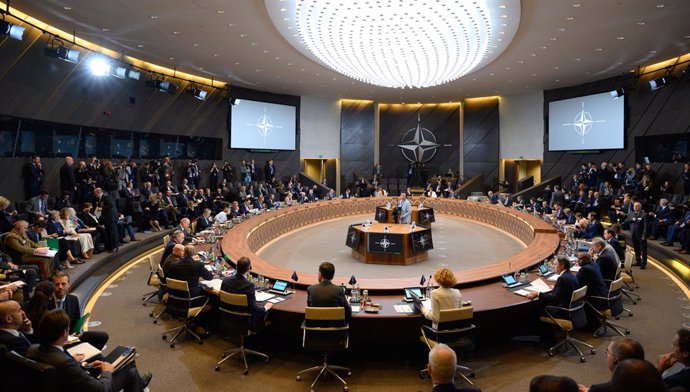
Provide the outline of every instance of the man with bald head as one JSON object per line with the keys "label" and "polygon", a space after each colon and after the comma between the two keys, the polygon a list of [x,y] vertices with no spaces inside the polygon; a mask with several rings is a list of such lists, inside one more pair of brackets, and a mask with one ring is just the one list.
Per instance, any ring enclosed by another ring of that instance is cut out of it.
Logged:
{"label": "man with bald head", "polygon": [[481,392],[476,388],[457,388],[454,384],[454,380],[457,364],[457,357],[455,352],[447,345],[439,343],[429,352],[428,361],[428,371],[433,383],[433,387],[432,392]]}
{"label": "man with bald head", "polygon": [[33,342],[34,337],[32,325],[31,321],[27,318],[19,303],[12,300],[0,302],[0,344],[6,346],[10,351],[14,351],[20,355],[25,356],[28,349]]}
{"label": "man with bald head", "polygon": [[173,230],[179,230],[184,233],[184,243],[188,243],[192,242],[194,238],[191,234],[191,227],[190,229],[191,222],[189,218],[181,218],[179,225]]}
{"label": "man with bald head", "polygon": [[[606,350],[607,360],[607,367],[609,371],[613,373],[617,365],[621,362],[628,359],[637,359],[644,360],[645,355],[644,350],[640,343],[632,339],[626,338],[616,338],[608,346]],[[611,382],[607,382],[593,385],[588,389],[582,385],[580,385],[580,391],[597,392],[613,392],[613,388]]]}
{"label": "man with bald head", "polygon": [[199,282],[200,279],[209,280],[213,279],[213,274],[205,268],[204,263],[195,259],[196,254],[195,245],[186,245],[184,248],[183,258],[178,261],[171,263],[166,274],[166,278],[187,281],[191,297],[197,296],[201,294],[201,288]]}
{"label": "man with bald head", "polygon": [[178,261],[182,259],[184,255],[184,250],[185,246],[180,243],[176,243],[173,248],[171,254],[162,262],[161,267],[167,277],[168,269],[172,263]]}

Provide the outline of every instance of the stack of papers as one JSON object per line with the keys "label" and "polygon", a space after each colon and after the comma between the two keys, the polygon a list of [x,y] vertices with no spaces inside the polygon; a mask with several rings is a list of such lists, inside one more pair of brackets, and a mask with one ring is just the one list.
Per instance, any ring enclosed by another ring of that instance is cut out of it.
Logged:
{"label": "stack of papers", "polygon": [[266,301],[270,299],[275,297],[275,294],[273,294],[265,292],[256,292],[255,296],[257,302],[261,302]]}
{"label": "stack of papers", "polygon": [[519,290],[514,291],[515,294],[523,296],[527,296],[530,292],[534,292],[543,293],[551,291],[551,287],[542,280],[541,279],[537,279],[533,281],[532,280],[531,285]]}
{"label": "stack of papers", "polygon": [[274,297],[276,296],[272,297],[274,298],[268,299],[268,302],[275,304],[281,302],[285,300],[287,298],[281,297]]}
{"label": "stack of papers", "polygon": [[213,279],[211,280],[203,280],[200,282],[202,286],[204,286],[215,291],[221,291],[222,279]]}
{"label": "stack of papers", "polygon": [[407,304],[396,304],[395,303],[394,308],[397,313],[413,313],[413,310],[411,306]]}

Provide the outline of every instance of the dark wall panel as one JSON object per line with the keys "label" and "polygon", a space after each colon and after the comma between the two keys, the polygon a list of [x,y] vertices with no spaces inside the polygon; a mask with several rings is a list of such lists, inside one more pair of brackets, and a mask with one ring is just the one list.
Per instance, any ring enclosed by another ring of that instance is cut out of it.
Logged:
{"label": "dark wall panel", "polygon": [[[603,150],[593,154],[576,154],[568,152],[548,152],[548,127],[544,138],[544,164],[542,170],[542,178],[561,176],[566,184],[570,182],[573,172],[582,164],[588,162],[623,162],[629,166],[635,164],[635,137],[646,136],[689,133],[690,129],[690,113],[687,109],[687,103],[690,98],[690,84],[686,78],[655,91],[649,91],[648,80],[664,75],[665,69],[642,76],[637,81],[633,80],[626,83],[635,85],[635,90],[626,96],[625,111],[626,141],[624,150]],[[621,80],[612,78],[587,84],[548,91],[544,92],[544,109],[546,126],[548,126],[548,102],[610,91],[621,86]],[[682,163],[652,163],[658,174],[657,183],[667,179],[678,183],[682,170]],[[681,192],[682,184],[676,184],[676,191]]]}
{"label": "dark wall panel", "polygon": [[497,98],[492,99],[468,100],[464,102],[464,178],[468,179],[483,173],[486,185],[495,186],[498,182],[499,138],[499,103]]}
{"label": "dark wall panel", "polygon": [[374,103],[369,101],[343,101],[341,108],[341,137],[340,148],[341,170],[341,191],[344,191],[344,187],[351,182],[353,173],[366,176],[370,176],[374,163],[374,136],[375,116]]}
{"label": "dark wall panel", "polygon": [[[403,140],[407,141],[416,131],[418,120],[421,127],[430,131],[436,137],[436,143],[441,145],[431,160],[426,163],[427,170],[430,176],[436,173],[445,173],[450,166],[457,173],[459,158],[459,105],[439,104],[431,104],[427,105],[380,105],[380,132],[381,136],[380,149],[381,164],[388,177],[405,178],[407,168],[409,163],[398,146]],[[428,151],[424,154],[428,154],[432,151]]]}

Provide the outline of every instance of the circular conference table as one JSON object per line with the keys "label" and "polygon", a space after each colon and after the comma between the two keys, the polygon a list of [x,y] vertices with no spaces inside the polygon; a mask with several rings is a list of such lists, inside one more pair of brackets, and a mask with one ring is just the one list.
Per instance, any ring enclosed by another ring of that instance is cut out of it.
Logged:
{"label": "circular conference table", "polygon": [[[458,274],[463,300],[470,301],[474,309],[474,320],[478,335],[494,338],[507,335],[513,336],[535,331],[540,305],[503,288],[500,275],[530,268],[557,253],[561,242],[558,230],[550,224],[531,215],[501,206],[450,199],[421,199],[436,213],[492,226],[513,236],[524,243],[526,247],[516,254]],[[261,248],[277,238],[304,227],[349,216],[368,215],[386,199],[380,198],[354,199],[324,201],[271,211],[245,220],[225,233],[221,243],[223,252],[234,262],[244,255],[252,259],[252,273],[290,282],[293,271],[270,263],[256,254]],[[352,340],[355,345],[379,344],[383,342],[409,342],[418,340],[419,328],[426,320],[417,313],[397,313],[394,305],[402,303],[402,295],[404,287],[419,287],[419,276],[406,278],[358,278],[360,289],[368,289],[372,302],[382,305],[378,313],[355,312],[350,323]],[[306,287],[319,281],[315,272],[298,271],[300,280],[294,283],[295,293],[288,295],[286,300],[274,305],[271,310],[275,334],[279,339],[290,340],[301,333],[300,328],[307,302]],[[349,277],[335,275],[333,282],[347,282]]]}

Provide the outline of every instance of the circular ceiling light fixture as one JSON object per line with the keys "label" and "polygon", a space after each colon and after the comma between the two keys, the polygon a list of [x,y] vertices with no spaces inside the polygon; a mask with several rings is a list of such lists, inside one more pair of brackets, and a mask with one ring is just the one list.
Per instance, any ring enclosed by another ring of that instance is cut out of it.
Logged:
{"label": "circular ceiling light fixture", "polygon": [[273,23],[288,42],[308,57],[348,77],[374,85],[393,88],[422,88],[440,85],[457,79],[488,64],[507,48],[517,30],[520,18],[520,0],[478,0],[474,1],[448,0],[424,1],[372,0],[265,0],[265,4]]}

